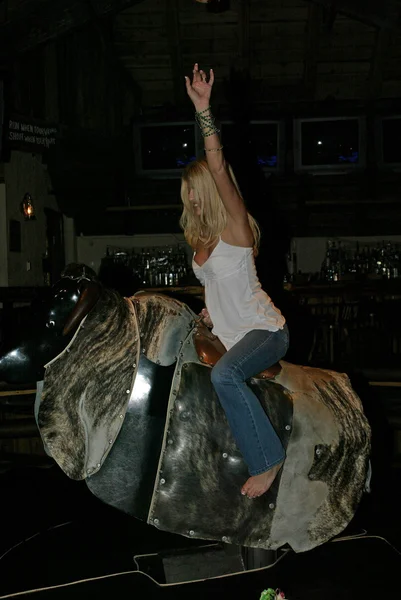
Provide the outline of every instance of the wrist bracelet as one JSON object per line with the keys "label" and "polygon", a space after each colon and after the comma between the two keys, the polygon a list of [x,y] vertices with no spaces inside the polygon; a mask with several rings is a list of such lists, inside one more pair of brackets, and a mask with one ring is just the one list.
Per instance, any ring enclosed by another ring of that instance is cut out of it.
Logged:
{"label": "wrist bracelet", "polygon": [[195,112],[195,115],[201,115],[205,113],[210,110],[211,110],[211,106],[208,107],[202,111],[198,112]]}
{"label": "wrist bracelet", "polygon": [[209,148],[204,148],[205,152],[218,152],[222,150],[223,148],[223,146],[218,147],[220,148],[213,148],[207,149]]}
{"label": "wrist bracelet", "polygon": [[[205,138],[220,132],[214,123],[214,118],[211,112],[211,106],[199,112],[195,112],[195,119],[201,131],[202,136]],[[208,112],[210,114],[204,114]]]}

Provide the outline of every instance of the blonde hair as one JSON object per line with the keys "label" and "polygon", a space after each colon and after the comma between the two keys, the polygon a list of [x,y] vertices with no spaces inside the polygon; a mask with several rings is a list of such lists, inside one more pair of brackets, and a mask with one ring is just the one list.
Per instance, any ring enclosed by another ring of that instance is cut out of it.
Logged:
{"label": "blonde hair", "polygon": [[[222,201],[211,173],[205,160],[198,160],[187,166],[182,176],[181,189],[181,197],[183,204],[183,212],[180,219],[180,225],[184,231],[185,240],[195,250],[199,241],[206,247],[212,247],[227,226],[227,211]],[[256,221],[248,212],[249,223],[254,239],[254,254],[257,255],[261,236],[259,227]],[[193,205],[189,198],[191,188],[193,191],[195,200],[201,211],[199,216],[194,214]],[[231,167],[227,165],[230,176],[241,198],[242,196],[237,182]]]}

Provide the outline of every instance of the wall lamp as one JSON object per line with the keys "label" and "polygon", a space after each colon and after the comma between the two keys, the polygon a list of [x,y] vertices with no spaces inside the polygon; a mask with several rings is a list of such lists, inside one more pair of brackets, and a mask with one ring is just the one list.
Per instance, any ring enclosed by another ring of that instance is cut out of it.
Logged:
{"label": "wall lamp", "polygon": [[25,193],[21,205],[21,210],[25,220],[27,221],[31,221],[36,219],[35,213],[35,209],[33,203],[32,197],[29,193]]}

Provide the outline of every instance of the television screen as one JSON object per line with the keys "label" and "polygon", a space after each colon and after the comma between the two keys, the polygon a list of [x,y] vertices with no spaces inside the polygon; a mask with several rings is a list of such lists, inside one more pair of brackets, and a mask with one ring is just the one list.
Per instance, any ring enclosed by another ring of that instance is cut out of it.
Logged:
{"label": "television screen", "polygon": [[[263,168],[271,170],[278,169],[279,163],[279,122],[255,122],[250,123],[248,131],[248,149],[250,154],[258,165]],[[238,143],[238,126],[234,123],[226,123],[222,122],[222,140],[224,147],[230,150],[234,148]]]}
{"label": "television screen", "polygon": [[196,145],[195,128],[194,123],[175,123],[173,124],[161,124],[143,125],[139,127],[139,153],[140,162],[139,169],[142,171],[160,171],[181,170],[188,164],[196,159]]}
{"label": "television screen", "polygon": [[300,146],[301,154],[300,159],[301,167],[317,166],[340,167],[361,166],[360,147],[360,122],[358,118],[349,118],[345,119],[320,120],[301,120],[300,125]]}
{"label": "television screen", "polygon": [[382,120],[382,150],[383,162],[386,164],[401,164],[401,117],[390,117]]}

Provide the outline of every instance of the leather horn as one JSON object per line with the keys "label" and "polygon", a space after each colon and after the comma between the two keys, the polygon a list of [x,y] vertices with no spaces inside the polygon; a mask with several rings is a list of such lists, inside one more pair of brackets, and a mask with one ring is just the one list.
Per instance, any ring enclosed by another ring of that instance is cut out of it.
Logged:
{"label": "leather horn", "polygon": [[98,283],[92,282],[88,282],[85,287],[76,305],[68,318],[63,330],[63,336],[67,335],[79,325],[82,320],[91,310],[98,300],[101,294],[101,287]]}

